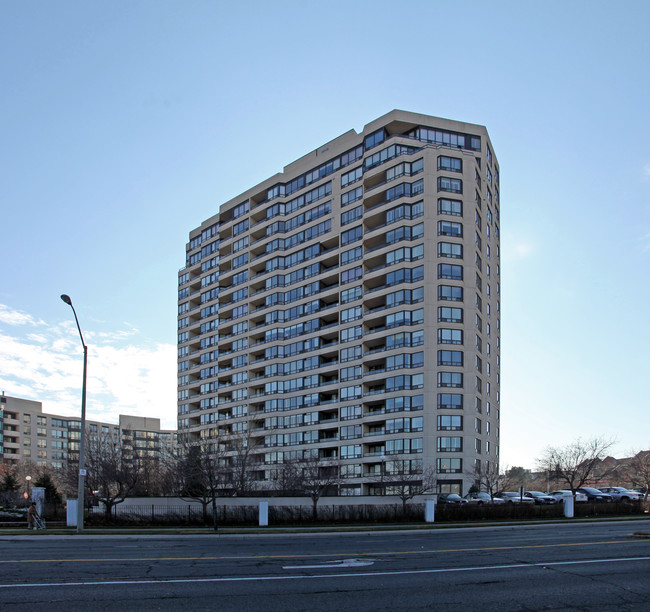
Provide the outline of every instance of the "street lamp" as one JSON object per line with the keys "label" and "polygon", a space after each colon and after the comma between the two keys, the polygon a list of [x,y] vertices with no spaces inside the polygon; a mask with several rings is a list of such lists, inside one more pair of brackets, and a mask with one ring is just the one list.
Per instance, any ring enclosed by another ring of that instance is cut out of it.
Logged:
{"label": "street lamp", "polygon": [[33,478],[29,475],[25,476],[25,478],[27,484],[27,489],[26,498],[29,504],[30,492],[30,482],[32,479]]}
{"label": "street lamp", "polygon": [[68,295],[64,294],[60,296],[62,300],[71,307],[73,312],[78,329],[84,353],[83,377],[82,390],[81,417],[81,426],[79,448],[79,464],[78,487],[77,510],[77,533],[83,532],[84,527],[84,491],[86,471],[85,468],[85,430],[86,408],[86,390],[87,368],[87,347],[84,341],[78,319],[73,305],[71,299]]}

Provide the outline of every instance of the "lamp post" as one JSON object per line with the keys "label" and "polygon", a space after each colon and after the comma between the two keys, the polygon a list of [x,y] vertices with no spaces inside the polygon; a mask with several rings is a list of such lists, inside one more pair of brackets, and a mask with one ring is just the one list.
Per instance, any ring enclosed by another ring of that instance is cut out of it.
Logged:
{"label": "lamp post", "polygon": [[68,295],[64,294],[60,296],[62,300],[72,308],[82,344],[84,355],[81,413],[81,426],[79,448],[79,463],[78,486],[77,511],[77,533],[83,532],[84,527],[84,506],[85,478],[86,474],[85,465],[85,431],[86,409],[86,390],[87,368],[87,347],[84,341],[78,319],[73,305],[71,299]]}
{"label": "lamp post", "polygon": [[27,483],[27,491],[26,498],[28,503],[29,503],[30,495],[30,482],[32,478],[30,475],[24,476]]}

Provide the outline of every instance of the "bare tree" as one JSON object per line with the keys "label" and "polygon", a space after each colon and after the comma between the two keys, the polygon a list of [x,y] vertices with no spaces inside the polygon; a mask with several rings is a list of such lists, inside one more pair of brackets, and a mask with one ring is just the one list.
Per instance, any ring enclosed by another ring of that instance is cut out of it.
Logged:
{"label": "bare tree", "polygon": [[434,491],[437,483],[437,476],[434,468],[430,466],[423,469],[422,460],[400,459],[396,459],[385,462],[385,473],[382,477],[386,494],[398,496],[402,502],[402,512],[406,515],[407,503],[417,495],[425,494]]}
{"label": "bare tree", "polygon": [[232,494],[236,496],[245,496],[250,494],[255,478],[256,457],[253,453],[254,447],[254,442],[248,431],[241,435],[230,437],[227,443],[228,453],[229,478],[232,489]]}
{"label": "bare tree", "polygon": [[650,488],[650,451],[640,451],[626,461],[625,471],[627,479],[634,486],[645,488],[644,501],[647,501]]}
{"label": "bare tree", "polygon": [[109,436],[105,436],[95,440],[91,439],[87,449],[86,465],[87,469],[86,486],[105,506],[105,513],[107,518],[111,517],[113,508],[124,501],[137,485],[140,471],[137,458],[126,454],[116,440]]}
{"label": "bare tree", "polygon": [[212,505],[212,517],[214,529],[217,529],[216,499],[223,491],[228,472],[226,466],[226,460],[216,444],[203,441],[192,442],[184,439],[178,446],[177,465],[178,488],[181,498],[188,498],[201,504],[204,524],[208,522],[208,515],[207,508]]}
{"label": "bare tree", "polygon": [[537,461],[540,471],[548,470],[550,476],[566,486],[574,496],[577,489],[588,483],[593,474],[595,469],[605,456],[610,447],[614,444],[615,441],[599,437],[586,440],[578,439],[564,447],[548,447]]}
{"label": "bare tree", "polygon": [[504,489],[509,483],[505,475],[499,471],[499,466],[497,462],[491,462],[483,461],[477,465],[472,473],[475,483],[479,491],[486,491],[492,498],[498,492]]}
{"label": "bare tree", "polygon": [[308,453],[303,458],[287,459],[277,473],[276,488],[282,486],[285,493],[292,492],[298,495],[306,495],[310,497],[312,502],[312,518],[317,520],[318,512],[318,502],[322,496],[337,486],[340,482],[340,461],[336,459],[323,459],[315,454]]}

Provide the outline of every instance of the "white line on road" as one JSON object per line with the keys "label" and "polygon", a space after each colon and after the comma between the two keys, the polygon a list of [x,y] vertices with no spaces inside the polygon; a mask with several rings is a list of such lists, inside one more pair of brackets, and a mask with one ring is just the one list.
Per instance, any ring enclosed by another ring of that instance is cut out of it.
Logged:
{"label": "white line on road", "polygon": [[374,560],[370,559],[346,559],[342,560],[338,560],[330,562],[326,564],[312,565],[305,565],[283,566],[284,570],[293,569],[312,569],[331,568],[354,567],[368,566],[374,564]]}
{"label": "white line on road", "polygon": [[504,565],[433,569],[423,570],[401,570],[377,572],[355,572],[336,574],[299,575],[281,576],[258,576],[206,578],[127,580],[75,582],[0,584],[0,589],[15,588],[43,588],[73,586],[104,586],[127,585],[199,583],[216,582],[234,582],[257,581],[292,580],[318,579],[325,578],[368,577],[463,572],[529,568],[542,568],[558,566],[622,562],[645,561],[650,561],[650,556],[640,557],[617,558],[537,563],[525,563]]}

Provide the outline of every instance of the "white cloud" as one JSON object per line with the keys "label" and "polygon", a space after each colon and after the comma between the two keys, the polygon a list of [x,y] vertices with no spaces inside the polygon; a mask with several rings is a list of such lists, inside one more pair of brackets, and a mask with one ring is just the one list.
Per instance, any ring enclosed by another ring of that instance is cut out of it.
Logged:
{"label": "white cloud", "polygon": [[34,325],[32,326],[43,324],[43,321],[36,321],[31,315],[12,309],[4,304],[0,304],[0,323],[5,323],[11,325]]}
{"label": "white cloud", "polygon": [[[141,338],[137,329],[131,328],[110,333],[83,332],[88,348],[87,418],[118,423],[119,413],[160,418],[162,427],[174,428],[176,419],[176,347],[170,344],[153,343]],[[51,325],[33,319],[29,314],[16,312],[0,304],[0,312],[8,315],[0,318],[0,388],[8,395],[41,401],[45,412],[66,415],[77,415],[80,409],[83,363],[83,353],[76,326],[67,322]],[[31,332],[20,334],[21,329],[7,328],[2,323],[10,325],[30,325],[39,327],[38,333]]]}

